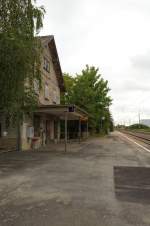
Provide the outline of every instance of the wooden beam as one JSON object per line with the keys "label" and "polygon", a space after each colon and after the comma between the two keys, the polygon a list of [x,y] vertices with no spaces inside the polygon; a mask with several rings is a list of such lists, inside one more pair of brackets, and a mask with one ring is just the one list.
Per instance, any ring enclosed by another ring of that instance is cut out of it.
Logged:
{"label": "wooden beam", "polygon": [[89,130],[88,126],[89,128],[88,123],[88,119],[87,121],[87,139],[89,135],[89,131],[88,130]]}
{"label": "wooden beam", "polygon": [[67,152],[67,138],[68,134],[67,133],[68,127],[67,129],[68,125],[68,121],[67,112],[65,114],[65,152]]}

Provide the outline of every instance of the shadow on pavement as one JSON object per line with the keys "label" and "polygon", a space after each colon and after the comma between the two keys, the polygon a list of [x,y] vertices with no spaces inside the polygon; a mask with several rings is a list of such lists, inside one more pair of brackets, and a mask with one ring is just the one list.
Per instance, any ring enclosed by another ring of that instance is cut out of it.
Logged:
{"label": "shadow on pavement", "polygon": [[120,201],[135,202],[143,204],[150,204],[150,168],[146,167],[127,167],[123,166],[119,167],[115,166],[114,169],[114,180],[115,192],[116,198]]}

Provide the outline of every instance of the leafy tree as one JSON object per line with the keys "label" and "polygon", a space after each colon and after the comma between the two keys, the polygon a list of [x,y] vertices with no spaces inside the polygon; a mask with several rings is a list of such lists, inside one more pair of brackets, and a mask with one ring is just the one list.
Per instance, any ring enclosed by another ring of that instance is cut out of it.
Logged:
{"label": "leafy tree", "polygon": [[149,129],[149,127],[145,125],[141,124],[135,124],[131,125],[127,128],[132,129]]}
{"label": "leafy tree", "polygon": [[0,66],[0,107],[3,112],[7,115],[21,117],[24,112],[30,112],[37,103],[37,98],[35,94],[34,87],[34,81],[37,80],[40,82],[40,57],[42,49],[39,39],[35,37],[38,33],[42,26],[42,20],[45,12],[43,7],[36,7],[32,1],[33,0],[0,0]]}
{"label": "leafy tree", "polygon": [[103,125],[103,129],[105,133],[108,133],[110,130],[112,132],[114,129],[114,124],[112,114],[111,115],[110,111],[108,107],[107,109],[105,109],[104,115],[105,119]]}
{"label": "leafy tree", "polygon": [[114,121],[111,113],[110,112],[109,122],[109,126],[110,132],[113,132],[114,130]]}
{"label": "leafy tree", "polygon": [[38,81],[40,85],[40,57],[42,49],[39,39],[35,37],[38,33],[43,24],[42,25],[42,20],[45,12],[43,7],[36,7],[32,1],[33,0],[0,0],[0,109],[5,116],[5,118],[12,122],[12,118],[17,125],[17,147],[18,151],[21,147],[20,142],[20,125],[23,118],[24,113],[33,111],[38,102],[34,89],[34,82]]}
{"label": "leafy tree", "polygon": [[99,131],[100,129],[100,125],[102,117],[105,117],[105,122],[104,120],[105,127],[109,127],[110,123],[110,119],[109,106],[111,105],[112,101],[111,97],[108,94],[110,90],[108,86],[108,81],[105,81],[99,73],[99,69],[94,67],[89,67],[88,64],[84,70],[83,69],[81,74],[78,74],[74,77],[70,76],[67,74],[64,75],[65,82],[66,84],[66,88],[67,92],[66,93],[62,98],[62,103],[71,104],[75,104],[84,109],[89,113],[90,117],[90,122],[89,124],[92,130],[96,130]]}
{"label": "leafy tree", "polygon": [[66,73],[64,73],[64,80],[66,91],[62,96],[61,94],[61,103],[64,104],[68,104],[72,102],[73,92],[73,88],[75,84],[75,78]]}

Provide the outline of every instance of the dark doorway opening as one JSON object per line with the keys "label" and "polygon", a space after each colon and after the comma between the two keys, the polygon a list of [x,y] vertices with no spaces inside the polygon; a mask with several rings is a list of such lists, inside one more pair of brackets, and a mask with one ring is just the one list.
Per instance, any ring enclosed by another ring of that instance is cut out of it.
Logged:
{"label": "dark doorway opening", "polygon": [[0,122],[0,139],[2,136],[2,127]]}

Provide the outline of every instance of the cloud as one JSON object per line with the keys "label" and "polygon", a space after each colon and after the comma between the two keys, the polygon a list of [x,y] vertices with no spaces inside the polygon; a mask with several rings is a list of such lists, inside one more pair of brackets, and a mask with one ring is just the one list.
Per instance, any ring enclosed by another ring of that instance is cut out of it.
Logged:
{"label": "cloud", "polygon": [[144,54],[138,55],[132,58],[131,61],[134,68],[146,71],[148,70],[150,73],[150,50],[148,51]]}
{"label": "cloud", "polygon": [[123,94],[128,93],[133,93],[131,92],[135,93],[140,91],[141,92],[150,92],[150,85],[147,83],[140,81],[136,81],[135,79],[132,79],[124,81],[118,85],[115,89],[115,92],[118,93],[125,95]]}
{"label": "cloud", "polygon": [[150,21],[150,0],[78,0],[74,1],[68,0],[37,0],[39,5],[45,5],[46,11],[47,11],[44,22],[44,28],[41,34],[51,34],[55,35],[56,43],[63,71],[73,74],[79,73],[86,64],[94,65],[100,68],[100,72],[104,78],[108,80],[111,90],[111,94],[114,101],[112,108],[113,115],[116,121],[129,119],[134,120],[138,120],[137,113],[141,105],[143,112],[143,117],[149,116],[150,112],[149,107],[147,107],[148,98],[150,99],[150,49],[150,31],[149,27]]}

